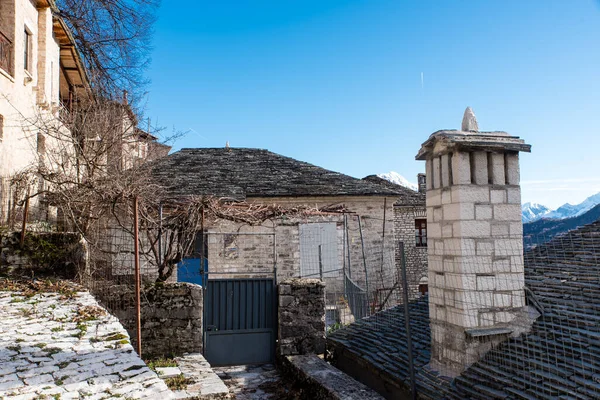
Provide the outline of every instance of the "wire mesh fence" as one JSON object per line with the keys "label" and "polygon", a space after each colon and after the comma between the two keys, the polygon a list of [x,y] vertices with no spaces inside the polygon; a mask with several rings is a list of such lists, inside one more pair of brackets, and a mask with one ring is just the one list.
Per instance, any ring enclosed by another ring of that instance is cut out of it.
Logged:
{"label": "wire mesh fence", "polygon": [[[328,332],[389,308],[403,303],[403,289],[401,275],[401,255],[398,236],[395,234],[394,219],[378,219],[350,214],[346,214],[338,222],[304,223],[298,225],[300,258],[299,277],[320,279],[325,283],[326,301],[326,322]],[[426,274],[423,260],[426,248],[420,250],[420,255],[415,254],[409,261],[407,277],[409,297],[413,299],[420,296],[419,283]],[[414,252],[417,242],[414,236],[411,242],[406,245],[407,249]]]}
{"label": "wire mesh fence", "polygon": [[[410,382],[410,370],[416,375],[417,391],[426,398],[487,399],[494,392],[494,398],[599,398],[600,389],[595,378],[600,372],[600,323],[600,221],[551,238],[540,234],[530,243],[517,235],[501,235],[493,238],[429,240],[429,295],[410,302],[408,310],[399,305],[375,314],[331,334],[333,340],[340,339],[349,348],[363,354],[367,351],[375,365],[386,366],[404,382]],[[453,380],[442,380],[429,373],[430,369],[461,376]],[[407,336],[408,320],[412,330]],[[411,358],[408,354],[409,349],[414,350]]]}

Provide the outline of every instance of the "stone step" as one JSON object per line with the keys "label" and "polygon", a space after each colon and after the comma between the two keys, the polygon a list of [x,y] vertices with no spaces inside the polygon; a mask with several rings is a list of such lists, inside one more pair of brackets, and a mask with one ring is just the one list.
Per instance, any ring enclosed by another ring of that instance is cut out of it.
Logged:
{"label": "stone step", "polygon": [[299,382],[302,388],[305,398],[314,398],[336,400],[384,400],[382,396],[358,381],[334,367],[315,355],[298,355],[294,356],[288,356],[282,359],[282,365],[284,373],[289,377]]}

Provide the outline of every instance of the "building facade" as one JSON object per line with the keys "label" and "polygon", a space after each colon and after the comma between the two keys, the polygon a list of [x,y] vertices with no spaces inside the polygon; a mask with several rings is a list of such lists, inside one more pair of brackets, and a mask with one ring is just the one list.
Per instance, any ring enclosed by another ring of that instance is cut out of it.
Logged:
{"label": "building facade", "polygon": [[[396,267],[399,272],[402,267],[403,259],[406,266],[409,298],[414,299],[428,292],[427,261],[427,215],[425,203],[425,174],[418,174],[419,190],[417,191],[392,183],[375,175],[368,176],[362,179],[390,188],[399,192],[399,196],[394,200],[393,208],[394,243]],[[393,295],[399,300],[401,296],[401,288],[397,288]]]}
{"label": "building facade", "polygon": [[52,1],[0,0],[0,216],[4,220],[8,217],[10,208],[14,208],[15,193],[10,181],[15,175],[33,165],[37,164],[47,148],[52,146],[52,135],[48,135],[48,131],[60,131],[65,129],[58,119],[61,110],[78,96],[87,94],[85,73],[74,47],[74,43],[68,29],[63,21],[56,17],[56,9]]}

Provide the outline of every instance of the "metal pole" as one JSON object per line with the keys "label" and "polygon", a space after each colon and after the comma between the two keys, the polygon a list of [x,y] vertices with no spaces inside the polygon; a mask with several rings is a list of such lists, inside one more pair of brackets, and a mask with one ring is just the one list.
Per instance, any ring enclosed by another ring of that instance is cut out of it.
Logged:
{"label": "metal pole", "polygon": [[202,284],[205,288],[208,283],[204,281],[208,279],[208,277],[206,274],[204,259],[205,255],[204,256],[205,243],[204,220],[204,204],[201,209],[200,232],[201,237],[200,250],[200,272],[202,279]]}
{"label": "metal pole", "polygon": [[273,241],[273,247],[274,267],[273,271],[274,277],[274,282],[276,286],[277,284],[277,264],[278,260],[277,249],[277,237],[275,228],[274,226]]}
{"label": "metal pole", "polygon": [[347,214],[344,215],[345,229],[345,235],[347,246],[346,246],[348,262],[348,277],[352,279],[351,268],[350,245],[349,239],[348,228],[347,218]]}
{"label": "metal pole", "polygon": [[402,276],[403,298],[404,307],[405,327],[407,338],[407,353],[409,364],[411,388],[412,399],[415,400],[417,399],[415,376],[412,349],[412,337],[410,323],[408,289],[407,276],[404,249],[404,243],[400,241],[399,247],[401,258],[401,272]]}
{"label": "metal pole", "polygon": [[318,248],[318,254],[319,268],[319,272],[320,280],[323,280],[323,274],[322,255],[322,245],[319,245]]}
{"label": "metal pole", "polygon": [[26,228],[29,210],[29,203],[30,199],[29,196],[25,199],[25,203],[23,215],[22,227],[20,239],[20,246],[22,247],[24,244],[25,236],[26,232]]}
{"label": "metal pole", "polygon": [[385,239],[386,217],[387,199],[388,198],[384,198],[383,220],[382,235],[381,255],[380,270],[380,276],[381,286],[383,289],[384,285],[384,280],[383,273],[384,275],[383,269],[384,271],[384,261]]}
{"label": "metal pole", "polygon": [[365,283],[367,299],[367,305],[368,307],[369,297],[369,285],[368,274],[366,258],[365,254],[364,241],[362,230],[362,226],[361,219],[360,215],[358,215],[358,220],[359,230],[361,242],[361,246],[363,262],[364,269],[365,275]]}
{"label": "metal pole", "polygon": [[162,254],[162,227],[163,209],[163,205],[161,201],[159,204],[159,219],[158,240],[158,262],[161,267],[163,263]]}
{"label": "metal pole", "polygon": [[135,275],[135,285],[136,307],[136,319],[137,341],[137,352],[140,357],[142,356],[141,339],[141,299],[140,286],[141,284],[139,250],[139,226],[138,203],[138,198],[137,195],[134,199],[134,253]]}

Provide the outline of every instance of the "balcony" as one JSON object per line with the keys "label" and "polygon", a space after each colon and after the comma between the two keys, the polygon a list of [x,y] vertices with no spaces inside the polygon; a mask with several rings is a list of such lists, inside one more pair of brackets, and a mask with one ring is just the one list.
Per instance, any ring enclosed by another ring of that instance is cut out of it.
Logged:
{"label": "balcony", "polygon": [[13,59],[14,61],[13,52],[13,42],[0,31],[0,68],[7,72],[10,76],[14,76],[14,72]]}

